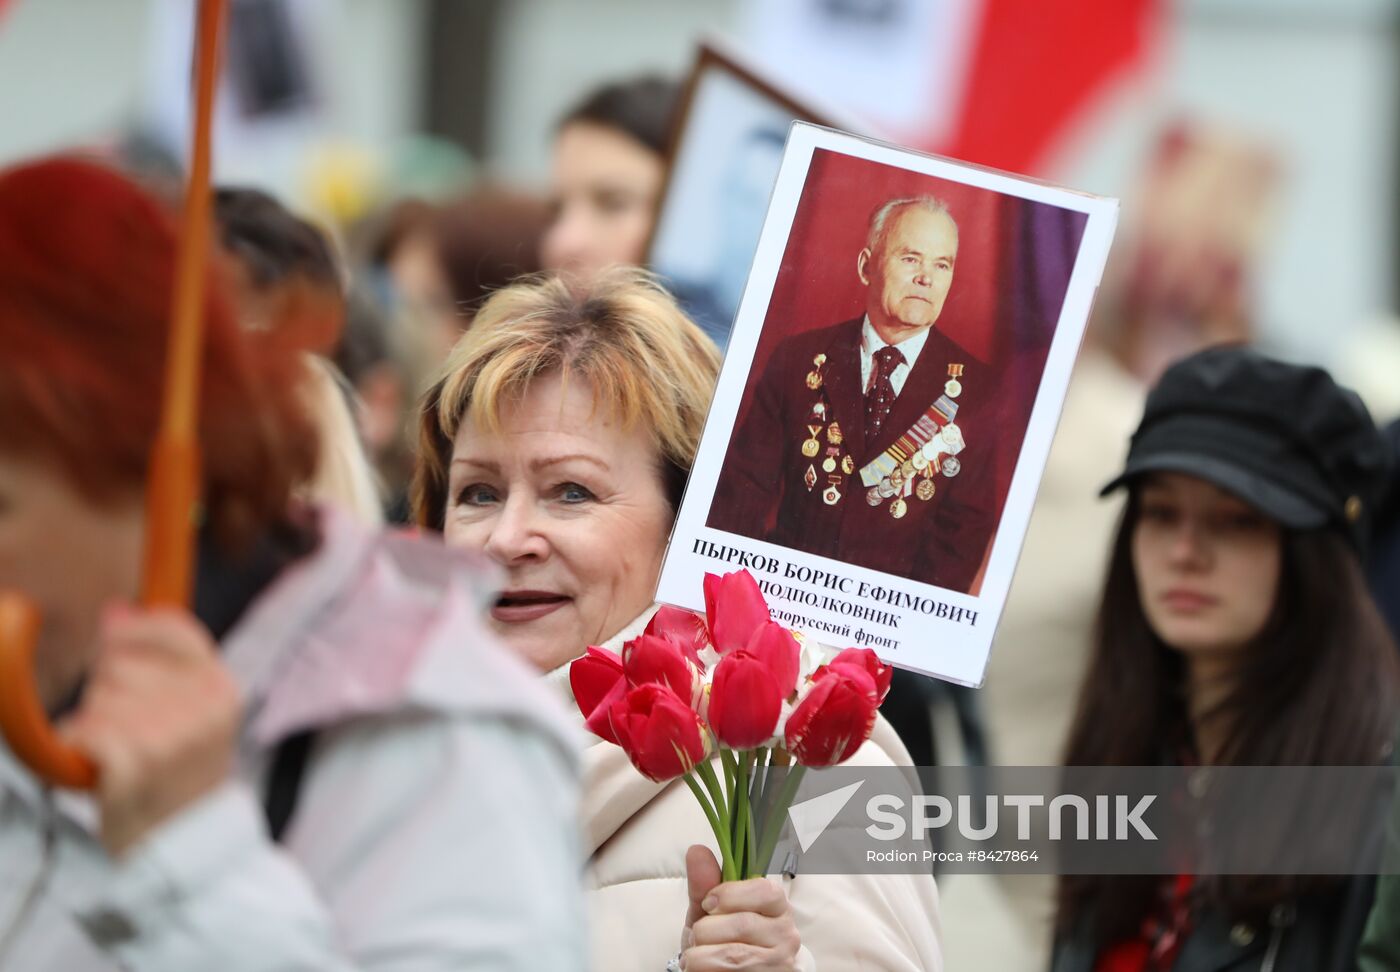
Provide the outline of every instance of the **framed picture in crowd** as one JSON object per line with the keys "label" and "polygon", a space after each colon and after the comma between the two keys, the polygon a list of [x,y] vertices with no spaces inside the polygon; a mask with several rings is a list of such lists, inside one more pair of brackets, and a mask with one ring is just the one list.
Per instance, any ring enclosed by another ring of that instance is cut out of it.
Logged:
{"label": "framed picture in crowd", "polygon": [[1116,223],[1118,202],[802,123],[793,124],[696,461],[660,580],[658,599],[689,607],[705,573],[749,568],[783,621],[834,647],[867,646],[902,667],[966,684],[980,684],[1092,302]]}
{"label": "framed picture in crowd", "polygon": [[851,128],[850,122],[804,103],[769,81],[739,57],[708,42],[701,45],[685,87],[671,144],[668,166],[647,254],[647,265],[660,274],[691,318],[724,350],[749,270],[791,122],[798,120]]}

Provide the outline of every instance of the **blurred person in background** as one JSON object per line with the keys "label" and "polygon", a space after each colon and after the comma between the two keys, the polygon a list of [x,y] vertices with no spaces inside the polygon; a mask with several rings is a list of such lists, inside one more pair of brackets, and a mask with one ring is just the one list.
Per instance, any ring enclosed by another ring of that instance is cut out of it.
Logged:
{"label": "blurred person in background", "polygon": [[[567,699],[569,663],[593,644],[615,649],[642,631],[656,609],[652,601],[665,548],[707,414],[719,362],[718,351],[657,284],[639,271],[619,269],[584,283],[554,276],[516,283],[489,298],[421,407],[420,465],[414,491],[417,520],[425,529],[442,530],[448,545],[482,553],[504,570],[504,586],[490,611],[494,630]],[[586,752],[583,812],[589,915],[596,969],[612,972],[657,972],[681,947],[687,972],[724,969],[941,970],[937,892],[932,875],[805,875],[720,884],[706,819],[682,780],[655,783],[636,771],[622,749],[596,738]],[[909,755],[882,717],[852,765],[908,765]],[[701,907],[713,890],[718,902]]]}
{"label": "blurred person in background", "polygon": [[[1373,594],[1396,640],[1400,643],[1400,462],[1398,460],[1376,518],[1376,529],[1369,548],[1368,570]],[[1385,433],[1395,454],[1400,457],[1400,419],[1386,426]]]}
{"label": "blurred person in background", "polygon": [[[1121,504],[1097,499],[1098,487],[1116,473],[1118,457],[1142,410],[1146,387],[1171,361],[1223,341],[1250,341],[1256,332],[1256,294],[1272,212],[1279,200],[1281,167],[1274,152],[1258,139],[1180,118],[1158,133],[1133,191],[1126,197],[1124,216],[1075,368],[990,657],[986,682],[979,694],[992,762],[1003,765],[1054,765],[1063,753],[1074,714],[1075,698],[1089,663],[1094,624]],[[986,941],[996,940],[1005,967],[1040,968],[1048,962],[1055,908],[1053,880],[1047,875],[960,875],[943,888],[950,964],[988,954]]]}
{"label": "blurred person in background", "polygon": [[1257,330],[1255,292],[1262,258],[1280,193],[1283,165],[1266,143],[1184,118],[1166,127],[1157,138],[1103,284],[1100,338],[1122,366],[1146,384],[1154,383],[1168,365],[1206,346],[1252,341]]}
{"label": "blurred person in background", "polygon": [[[252,330],[283,330],[317,320],[324,335],[340,328],[345,306],[342,273],[331,243],[321,231],[286,208],[273,197],[257,189],[224,187],[215,191],[214,209],[222,245],[231,257],[233,291],[244,326]],[[354,413],[354,391],[333,363],[317,355],[304,355],[306,375],[302,387],[305,403],[319,430],[319,454],[315,471],[299,492],[312,501],[335,502],[370,527],[383,523],[383,506]]]}
{"label": "blurred person in background", "polygon": [[540,244],[551,217],[546,202],[536,194],[496,184],[485,183],[438,204],[409,199],[391,207],[378,224],[361,227],[366,264],[349,302],[346,328],[334,356],[358,396],[358,415],[366,447],[385,489],[387,517],[394,522],[409,521],[408,487],[413,468],[412,402],[427,388],[486,296],[512,279],[541,270]]}
{"label": "blurred person in background", "polygon": [[546,200],[532,193],[485,182],[459,198],[443,203],[434,214],[432,229],[439,259],[458,313],[459,326],[438,361],[445,360],[460,333],[469,327],[477,311],[490,294],[516,278],[542,271],[541,244],[552,217]]}
{"label": "blurred person in background", "polygon": [[[1064,761],[1071,766],[1376,766],[1385,761],[1396,726],[1400,688],[1395,647],[1365,587],[1361,555],[1393,457],[1358,396],[1337,386],[1322,369],[1283,364],[1246,349],[1226,346],[1201,352],[1169,368],[1150,394],[1123,471],[1103,491],[1126,488],[1129,502],[1111,553],[1093,651]],[[1272,971],[1352,969],[1375,877],[1179,876],[1066,876],[1061,882],[1053,972],[1137,972],[1267,968]]]}
{"label": "blurred person in background", "polygon": [[659,201],[671,128],[678,106],[679,86],[670,80],[650,75],[607,85],[593,92],[565,114],[556,128],[550,190],[555,215],[543,241],[542,257],[546,268],[588,277],[611,265],[641,265]]}
{"label": "blurred person in background", "polygon": [[419,199],[405,199],[394,204],[384,213],[360,229],[368,241],[364,261],[370,284],[394,325],[435,366],[443,360],[462,330],[460,315],[435,232],[437,206]]}
{"label": "blurred person in background", "polygon": [[384,517],[391,523],[401,524],[409,522],[408,488],[414,463],[410,434],[411,406],[420,385],[427,386],[426,374],[433,365],[425,351],[414,348],[410,337],[395,325],[391,316],[364,284],[355,284],[347,295],[344,330],[329,357],[350,388],[350,399],[360,442],[374,471],[376,485],[383,498]]}
{"label": "blurred person in background", "polygon": [[300,390],[305,376],[298,328],[246,331],[217,272],[206,296],[197,429],[202,448],[202,512],[192,610],[136,607],[143,547],[145,471],[159,421],[177,235],[168,210],[120,174],[87,162],[54,158],[0,171],[0,588],[27,593],[43,615],[34,661],[40,698],[66,740],[93,759],[100,774],[95,791],[53,793],[0,745],[0,968],[65,970],[336,970],[581,969],[584,950],[575,817],[576,765],[570,730],[554,702],[479,620],[487,582],[480,566],[431,544],[366,529],[345,515],[292,498],[316,467],[318,430]]}

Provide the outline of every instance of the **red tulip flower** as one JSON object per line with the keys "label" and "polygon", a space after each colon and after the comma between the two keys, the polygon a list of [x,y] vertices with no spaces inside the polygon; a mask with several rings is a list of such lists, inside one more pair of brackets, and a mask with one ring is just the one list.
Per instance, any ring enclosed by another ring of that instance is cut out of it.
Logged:
{"label": "red tulip flower", "polygon": [[691,703],[698,702],[699,670],[675,643],[659,637],[644,634],[623,645],[622,666],[629,687],[652,683],[668,686],[678,697]]}
{"label": "red tulip flower", "polygon": [[618,741],[609,724],[608,713],[612,704],[622,698],[628,688],[622,661],[613,651],[589,645],[585,654],[571,663],[569,673],[570,687],[588,728],[606,741],[616,744]]}
{"label": "red tulip flower", "polygon": [[800,668],[800,646],[790,630],[777,622],[769,621],[755,629],[743,651],[762,662],[772,676],[781,698],[786,699],[795,691]]}
{"label": "red tulip flower", "polygon": [[852,665],[866,672],[875,681],[878,699],[877,704],[882,703],[890,688],[893,671],[892,666],[882,662],[877,654],[872,649],[856,648],[847,648],[838,653],[826,666],[832,668],[843,665]]}
{"label": "red tulip flower", "polygon": [[786,747],[803,766],[832,766],[849,759],[868,738],[873,729],[880,699],[876,681],[863,667],[852,664],[822,667],[814,676],[811,689],[789,718],[785,730]]}
{"label": "red tulip flower", "polygon": [[688,659],[698,667],[702,667],[698,653],[709,644],[709,639],[705,621],[693,612],[666,605],[659,609],[645,628],[644,634],[664,639],[671,642],[681,649]]}
{"label": "red tulip flower", "polygon": [[755,747],[772,737],[780,714],[783,695],[768,664],[762,659],[746,651],[737,651],[724,657],[716,666],[709,697],[708,718],[711,727],[720,741],[732,749],[740,750]]}
{"label": "red tulip flower", "polygon": [[664,782],[689,772],[696,764],[707,757],[707,734],[695,711],[665,685],[649,683],[631,689],[610,707],[609,716],[618,741],[638,771],[653,781]]}
{"label": "red tulip flower", "polygon": [[722,575],[706,574],[704,580],[704,594],[707,622],[714,648],[722,655],[744,648],[756,629],[771,620],[769,609],[756,581],[746,569]]}

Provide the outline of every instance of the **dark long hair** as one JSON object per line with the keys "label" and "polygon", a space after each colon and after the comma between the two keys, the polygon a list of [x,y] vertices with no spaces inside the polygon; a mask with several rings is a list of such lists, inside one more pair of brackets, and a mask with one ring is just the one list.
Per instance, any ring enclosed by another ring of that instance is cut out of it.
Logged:
{"label": "dark long hair", "polygon": [[[1284,531],[1279,584],[1272,612],[1259,636],[1244,649],[1235,690],[1206,718],[1221,719],[1229,729],[1217,764],[1246,766],[1365,766],[1379,763],[1393,734],[1400,679],[1395,647],[1367,589],[1358,556],[1340,531]],[[1170,746],[1190,739],[1182,657],[1155,635],[1141,607],[1130,548],[1140,506],[1134,489],[1115,539],[1095,630],[1093,651],[1066,750],[1066,766],[1156,766],[1173,757]],[[1135,934],[1152,907],[1161,878],[1133,876],[1074,876],[1061,879],[1057,925],[1063,934],[1092,915],[1094,938],[1101,946]],[[1202,881],[1203,893],[1233,917],[1256,917],[1283,900],[1325,887],[1327,879],[1264,879],[1234,876]]]}
{"label": "dark long hair", "polygon": [[648,74],[626,80],[610,83],[592,91],[565,113],[557,124],[556,132],[574,123],[588,123],[608,128],[628,136],[658,155],[665,155],[680,96],[680,84],[660,75]]}

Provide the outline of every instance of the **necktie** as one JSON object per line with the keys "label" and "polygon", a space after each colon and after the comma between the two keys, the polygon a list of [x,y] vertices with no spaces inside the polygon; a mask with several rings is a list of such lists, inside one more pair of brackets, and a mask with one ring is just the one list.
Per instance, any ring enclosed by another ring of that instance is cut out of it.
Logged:
{"label": "necktie", "polygon": [[891,412],[896,396],[890,377],[896,368],[905,361],[901,352],[893,346],[886,346],[875,352],[873,358],[876,369],[874,378],[866,394],[866,403],[865,428],[867,441],[873,441]]}

